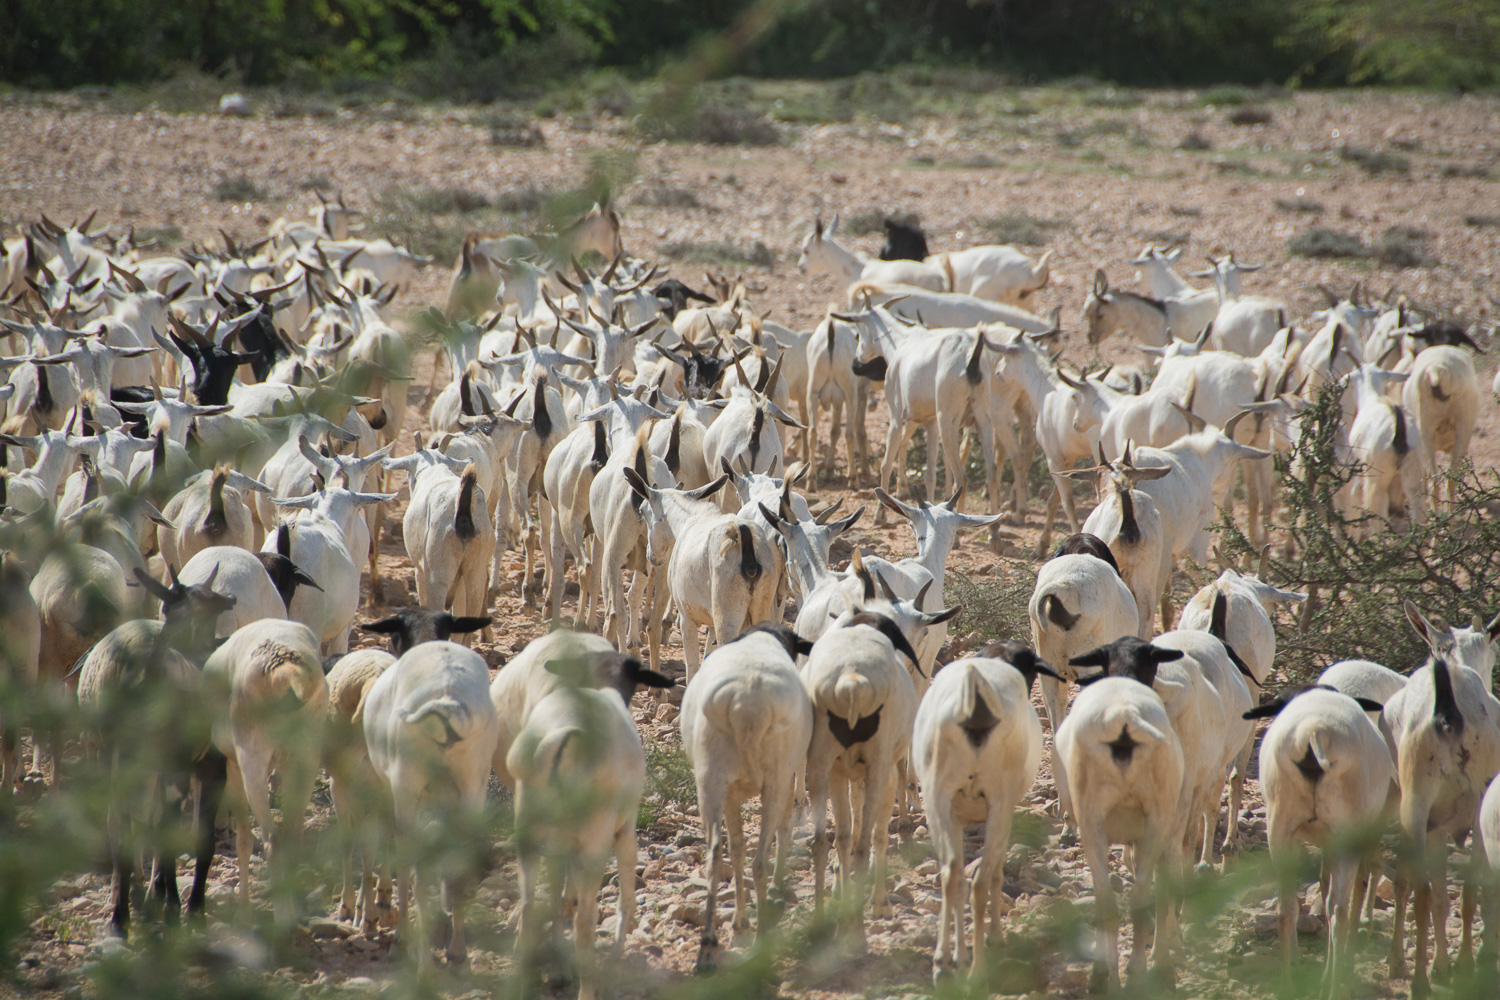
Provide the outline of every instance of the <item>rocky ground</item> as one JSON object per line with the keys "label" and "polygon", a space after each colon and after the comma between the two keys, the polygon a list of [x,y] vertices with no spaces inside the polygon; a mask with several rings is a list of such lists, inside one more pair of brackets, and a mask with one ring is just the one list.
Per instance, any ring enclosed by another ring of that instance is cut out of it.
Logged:
{"label": "rocky ground", "polygon": [[[316,118],[124,112],[79,96],[0,96],[0,222],[80,218],[97,207],[101,224],[208,243],[221,226],[238,239],[256,238],[277,216],[300,217],[311,202],[310,185],[341,190],[351,206],[391,205],[393,195],[460,189],[497,202],[508,192],[576,187],[597,153],[631,148],[640,178],[620,194],[628,250],[649,259],[722,240],[744,252],[763,243],[770,260],[727,268],[751,280],[757,305],[788,326],[809,327],[838,296],[830,278],[802,276],[795,267],[798,245],[814,217],[900,209],[920,213],[934,251],[985,242],[1019,220],[1054,252],[1052,285],[1039,295],[1038,312],[1061,305],[1073,363],[1096,361],[1077,328],[1079,306],[1097,267],[1127,287],[1134,281],[1128,261],[1146,242],[1186,243],[1189,259],[1227,250],[1266,267],[1246,280],[1247,291],[1281,297],[1299,317],[1321,304],[1318,282],[1345,290],[1357,278],[1378,293],[1392,287],[1466,322],[1491,316],[1500,254],[1500,102],[1487,98],[1383,93],[1275,94],[1262,103],[1270,121],[1241,125],[1191,93],[1136,94],[1134,103],[1042,90],[1011,93],[993,109],[890,123],[874,120],[782,127],[783,143],[772,148],[639,144],[626,121],[602,112],[536,122],[545,144],[527,149],[496,146],[475,109],[372,110]],[[998,992],[1075,994],[1084,988],[1087,968],[1070,957],[1070,944],[1095,892],[1078,849],[1058,842],[1050,770],[1023,803],[1028,844],[1012,848],[1003,903],[1012,944],[992,986]],[[681,983],[692,968],[703,917],[702,838],[691,796],[657,780],[641,840],[641,923],[611,975],[626,995],[653,995]],[[920,827],[914,843],[893,848],[892,918],[870,921],[869,956],[852,961],[831,947],[777,966],[783,993],[823,997],[882,996],[928,991],[938,905],[935,871]],[[1191,935],[1183,995],[1270,995],[1276,981],[1272,883],[1237,878],[1217,917],[1201,920]],[[83,973],[98,954],[108,895],[105,875],[84,871],[58,884],[35,913],[17,974],[0,992],[59,997],[97,989]],[[401,978],[386,937],[370,939],[332,920],[315,922],[288,966],[268,976],[303,989],[373,989]],[[512,863],[488,874],[476,897],[472,971],[441,984],[451,996],[490,991],[511,966],[504,929],[517,901]],[[1286,253],[1288,239],[1315,225],[1348,232],[1373,245],[1392,227],[1409,227],[1429,266],[1302,259]],[[1036,501],[996,552],[979,536],[962,537],[950,565],[981,584],[999,584],[1025,568],[1041,522]],[[521,562],[511,559],[512,587],[496,604],[496,643],[482,649],[496,668],[547,627],[540,614],[518,601]],[[634,708],[655,769],[682,778],[673,705],[638,698]],[[392,537],[381,560],[388,583],[361,614],[368,621],[411,599],[412,568]],[[905,525],[874,526],[866,516],[852,542],[897,557],[914,549]],[[409,309],[441,301],[448,275],[442,261],[425,271],[401,301]],[[842,452],[824,497],[874,504],[868,474],[850,484]],[[1386,980],[1373,945],[1360,964],[1369,996],[1405,994],[1405,980]],[[1495,466],[1496,408],[1486,401],[1474,450],[1477,464]],[[431,363],[422,360],[406,434],[422,429]],[[227,912],[236,880],[227,857],[215,867],[215,909]],[[1242,832],[1263,844],[1263,808],[1252,780]],[[428,222],[458,231],[487,219],[451,210]],[[328,913],[337,869],[326,869],[311,899]],[[793,858],[804,909],[811,884],[805,846]],[[884,438],[884,405],[867,414],[875,454]],[[1388,882],[1375,910],[1378,942],[1388,936]],[[249,179],[250,196],[225,201],[222,180]],[[1318,916],[1302,921],[1314,957],[1324,945]],[[332,825],[326,790],[319,789],[314,826]],[[1104,360],[1140,360],[1126,344],[1108,343]],[[673,274],[693,283],[704,267],[678,262]],[[605,889],[604,928],[611,927],[617,889]],[[374,211],[372,229],[409,222]],[[852,243],[874,253],[879,237],[865,234]],[[807,940],[799,910],[789,939]],[[1006,638],[981,631],[959,641]],[[1480,358],[1485,387],[1494,370]]]}

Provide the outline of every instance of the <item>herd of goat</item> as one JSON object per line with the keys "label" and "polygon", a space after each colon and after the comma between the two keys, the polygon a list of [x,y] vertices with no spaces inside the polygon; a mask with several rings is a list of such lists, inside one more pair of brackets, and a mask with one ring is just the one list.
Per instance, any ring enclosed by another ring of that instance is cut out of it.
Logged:
{"label": "herd of goat", "polygon": [[[161,256],[91,225],[37,221],[0,246],[1,356],[0,653],[17,697],[7,707],[0,781],[8,792],[22,777],[20,732],[29,728],[36,769],[54,787],[66,739],[108,769],[152,752],[154,803],[112,802],[113,933],[127,932],[140,826],[194,803],[197,864],[186,910],[202,912],[220,802],[235,816],[239,899],[251,901],[252,820],[269,838],[269,872],[300,831],[319,771],[326,768],[345,846],[340,918],[411,937],[422,963],[441,924],[449,961],[465,958],[461,894],[473,873],[433,863],[392,881],[386,838],[483,808],[491,772],[516,796],[520,963],[572,911],[582,998],[597,992],[598,895],[612,855],[619,878],[618,947],[634,927],[638,811],[648,767],[629,703],[640,688],[673,688],[660,657],[670,613],[686,650],[680,725],[708,844],[702,970],[720,957],[718,894],[725,838],[734,882],[733,931],[768,927],[770,842],[784,883],[796,814],[810,815],[815,902],[823,904],[831,840],[840,894],[869,891],[868,912],[887,916],[886,858],[893,808],[910,830],[913,777],[936,853],[942,904],[934,973],[975,965],[1000,933],[1003,868],[1014,810],[1037,776],[1045,744],[1031,689],[1040,680],[1062,821],[1082,847],[1098,900],[1093,987],[1119,984],[1118,914],[1108,865],[1111,844],[1130,847],[1133,972],[1170,974],[1182,951],[1173,890],[1189,861],[1214,864],[1223,791],[1230,790],[1223,848],[1244,847],[1239,817],[1258,719],[1271,718],[1258,755],[1272,858],[1323,847],[1330,992],[1348,984],[1350,936],[1385,862],[1355,832],[1400,826],[1391,975],[1402,974],[1405,899],[1415,891],[1415,996],[1427,992],[1428,936],[1437,973],[1448,969],[1445,842],[1477,837],[1463,898],[1463,957],[1487,863],[1500,866],[1500,705],[1490,693],[1500,619],[1456,629],[1404,609],[1433,652],[1409,677],[1365,660],[1333,664],[1315,686],[1271,692],[1277,608],[1305,598],[1230,566],[1175,612],[1172,574],[1209,563],[1210,530],[1244,483],[1246,534],[1269,545],[1276,505],[1271,454],[1297,455],[1297,421],[1325,385],[1343,390],[1337,457],[1355,471],[1339,500],[1348,511],[1420,521],[1442,497],[1439,455],[1462,462],[1481,400],[1467,331],[1354,293],[1295,323],[1284,303],[1241,292],[1245,264],[1214,259],[1203,290],[1177,276],[1177,254],[1149,248],[1136,260],[1146,291],[1115,289],[1099,270],[1080,313],[1089,345],[1119,333],[1151,363],[1083,374],[1060,363],[1060,318],[1030,311],[1051,264],[999,245],[929,255],[921,233],[890,226],[887,261],[854,254],[820,220],[801,246],[800,269],[835,275],[848,293],[811,331],[795,331],[758,313],[743,281],[700,292],[623,253],[618,213],[598,207],[555,239],[468,237],[444,303],[395,320],[391,304],[428,260],[357,232],[342,197],[252,243]],[[1029,639],[1006,635],[947,665],[944,571],[958,534],[1027,512],[1031,456],[1039,445],[1054,480],[1039,555],[1060,511],[1071,533],[1038,571]],[[882,388],[890,422],[874,497],[913,528],[916,556],[890,560],[857,550],[842,571],[829,562],[834,542],[861,518],[799,496],[836,469],[840,431],[849,489],[872,486],[864,416]],[[392,485],[407,489],[400,538],[415,574],[416,604],[360,628],[389,636],[392,650],[349,647],[358,608],[386,602],[378,561]],[[455,636],[490,630],[496,599],[523,603],[558,625],[496,671]],[[962,511],[970,437],[984,455],[988,514]],[[408,418],[414,353],[435,350],[425,417]],[[83,707],[84,733],[24,710],[63,693]],[[175,849],[161,849],[150,891],[178,909]],[[743,803],[757,797],[761,823],[748,900]],[[1296,953],[1297,892],[1283,891],[1278,929],[1288,963]],[[923,493],[906,481],[908,442],[919,427],[927,441]],[[1101,501],[1080,521],[1072,480],[1095,480]],[[982,858],[966,869],[964,825],[984,823]],[[271,886],[277,920],[296,920],[294,901]],[[503,570],[507,551],[525,556],[519,591]],[[560,864],[549,891],[538,882],[540,862]],[[176,706],[152,716],[142,692]],[[394,453],[411,419],[415,447]]]}

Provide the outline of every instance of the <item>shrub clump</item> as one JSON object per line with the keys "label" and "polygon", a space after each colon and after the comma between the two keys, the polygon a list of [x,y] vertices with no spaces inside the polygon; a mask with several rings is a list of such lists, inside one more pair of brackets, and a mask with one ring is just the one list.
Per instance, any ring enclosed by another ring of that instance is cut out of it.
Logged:
{"label": "shrub clump", "polygon": [[233,176],[221,176],[212,187],[212,197],[216,200],[226,202],[259,202],[267,200],[268,193],[244,173]]}
{"label": "shrub clump", "polygon": [[1060,218],[1050,218],[1034,216],[1023,210],[1010,210],[1003,214],[977,223],[1000,243],[1033,246],[1044,246],[1052,233],[1067,226],[1067,220]]}
{"label": "shrub clump", "polygon": [[774,253],[762,242],[756,241],[751,248],[744,248],[728,241],[717,240],[702,243],[690,242],[673,242],[661,245],[658,250],[666,257],[695,265],[712,266],[773,268],[775,261]]}
{"label": "shrub clump", "polygon": [[749,110],[711,102],[702,104],[690,103],[685,107],[650,110],[637,119],[635,129],[644,139],[703,143],[715,145],[773,146],[780,142],[780,133],[775,123],[763,115]]}
{"label": "shrub clump", "polygon": [[1368,175],[1375,176],[1386,174],[1398,174],[1405,175],[1410,173],[1410,161],[1404,157],[1386,152],[1345,145],[1340,150],[1340,158],[1345,161],[1355,163]]}
{"label": "shrub clump", "polygon": [[1314,227],[1294,236],[1288,243],[1288,252],[1296,256],[1311,258],[1336,259],[1369,259],[1372,255],[1370,248],[1356,235],[1320,227]]}

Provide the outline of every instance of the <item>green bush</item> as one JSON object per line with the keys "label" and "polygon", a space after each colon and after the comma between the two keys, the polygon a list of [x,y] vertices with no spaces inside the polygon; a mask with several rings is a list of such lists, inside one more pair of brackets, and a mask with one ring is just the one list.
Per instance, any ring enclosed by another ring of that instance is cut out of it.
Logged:
{"label": "green bush", "polygon": [[1288,242],[1287,251],[1296,256],[1315,258],[1346,259],[1364,259],[1372,256],[1372,251],[1358,236],[1320,227],[1315,227],[1297,234]]}

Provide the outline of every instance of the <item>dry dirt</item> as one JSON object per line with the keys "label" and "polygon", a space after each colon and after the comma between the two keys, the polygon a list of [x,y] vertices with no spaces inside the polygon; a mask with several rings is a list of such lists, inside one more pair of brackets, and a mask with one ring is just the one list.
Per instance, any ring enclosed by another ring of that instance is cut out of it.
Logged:
{"label": "dry dirt", "polygon": [[[1379,293],[1392,286],[1468,322],[1491,315],[1500,231],[1500,104],[1491,99],[1379,93],[1304,94],[1272,101],[1273,124],[1242,128],[1183,94],[1151,94],[1140,107],[1101,110],[1043,91],[1016,97],[1040,110],[1028,119],[924,119],[900,125],[873,122],[788,128],[783,146],[767,149],[633,143],[626,123],[609,117],[543,120],[544,149],[496,149],[464,111],[429,111],[407,121],[344,113],[334,120],[106,112],[67,96],[42,101],[0,97],[0,218],[9,227],[42,214],[65,221],[100,209],[99,222],[120,229],[178,227],[188,240],[213,241],[220,226],[240,240],[260,235],[277,216],[301,217],[312,197],[299,189],[310,178],[325,178],[355,206],[369,206],[386,189],[466,188],[491,195],[531,185],[574,187],[592,154],[627,144],[638,150],[642,181],[623,196],[626,247],[649,260],[671,242],[764,242],[775,254],[774,268],[748,270],[759,306],[787,325],[809,327],[838,296],[830,278],[799,275],[796,249],[814,217],[874,208],[919,211],[935,252],[988,241],[978,222],[1014,211],[1056,221],[1052,285],[1039,295],[1038,312],[1061,305],[1073,363],[1095,361],[1076,326],[1079,307],[1097,266],[1122,286],[1134,284],[1127,261],[1148,241],[1187,241],[1190,259],[1227,250],[1266,267],[1246,280],[1247,291],[1282,297],[1300,317],[1321,304],[1317,282],[1344,290],[1357,278]],[[683,917],[701,916],[701,843],[695,816],[665,805],[642,840],[642,923],[618,972],[627,993],[653,994],[691,970],[699,930]],[[895,918],[870,922],[872,960],[792,976],[783,988],[811,996],[889,995],[925,991],[937,921],[934,867],[920,847],[892,853]],[[1240,901],[1202,938],[1184,979],[1185,995],[1260,994],[1271,987],[1266,889]],[[1394,224],[1422,229],[1438,265],[1408,270],[1289,257],[1286,240],[1311,224],[1353,232],[1371,243]],[[1015,849],[1006,888],[1016,905],[1006,925],[1094,893],[1079,850],[1052,843],[1043,851]],[[376,985],[394,975],[386,942],[319,937],[283,975],[302,985]],[[20,949],[26,960],[16,987],[27,994],[56,995],[76,981],[98,938],[66,940],[41,923]],[[511,559],[512,588],[495,607],[497,642],[484,650],[495,666],[546,629],[541,616],[518,602],[520,562]],[[108,888],[102,874],[83,873],[60,886],[46,913],[102,929]],[[982,583],[1011,572],[980,537],[965,536],[950,564]],[[488,989],[510,961],[490,934],[474,950],[473,978],[449,984],[450,994]],[[509,863],[483,883],[476,909],[492,923],[510,919],[516,895]],[[1083,967],[1047,952],[1036,956],[1044,980],[1006,989],[1076,993]],[[676,742],[675,708],[637,699],[635,709],[648,745]],[[867,517],[854,532],[854,542],[896,557],[914,548],[905,526],[873,527]],[[1338,153],[1345,145],[1393,152],[1409,161],[1409,173],[1371,176]],[[269,196],[255,204],[222,203],[210,194],[218,178],[242,173]],[[442,262],[424,272],[400,303],[408,309],[440,301],[448,276]],[[652,185],[690,190],[698,208],[634,206],[634,193]],[[1474,448],[1479,465],[1495,465],[1496,412],[1487,400]],[[1024,559],[1041,525],[1035,500],[1014,543],[1001,554]],[[848,490],[842,456],[825,498],[850,494],[856,503],[874,504],[869,484]],[[421,431],[430,361],[422,361],[406,432]],[[397,541],[386,541],[385,574],[408,585],[413,575]],[[1022,807],[1041,817],[1056,795],[1045,771]],[[215,868],[215,895],[227,900],[236,876],[223,858]],[[1372,995],[1405,994],[1405,983],[1384,981],[1371,961]],[[869,413],[869,435],[877,456],[884,436],[884,405]],[[1300,197],[1322,205],[1321,215],[1293,214],[1274,205]],[[1263,811],[1252,781],[1248,830],[1263,840]],[[1124,343],[1108,343],[1105,360],[1140,360]],[[1195,132],[1213,148],[1182,151],[1177,144]],[[326,792],[320,791],[315,824],[329,823]],[[693,284],[702,268],[677,265],[675,275]],[[851,240],[863,253],[877,250],[878,236]],[[799,871],[801,901],[811,896],[805,861]],[[1390,919],[1384,901],[1377,910],[1383,937]],[[378,604],[361,612],[365,621],[387,612]],[[1055,820],[1042,817],[1043,835],[1057,834]],[[1481,357],[1481,376],[1488,385],[1493,365]]]}

